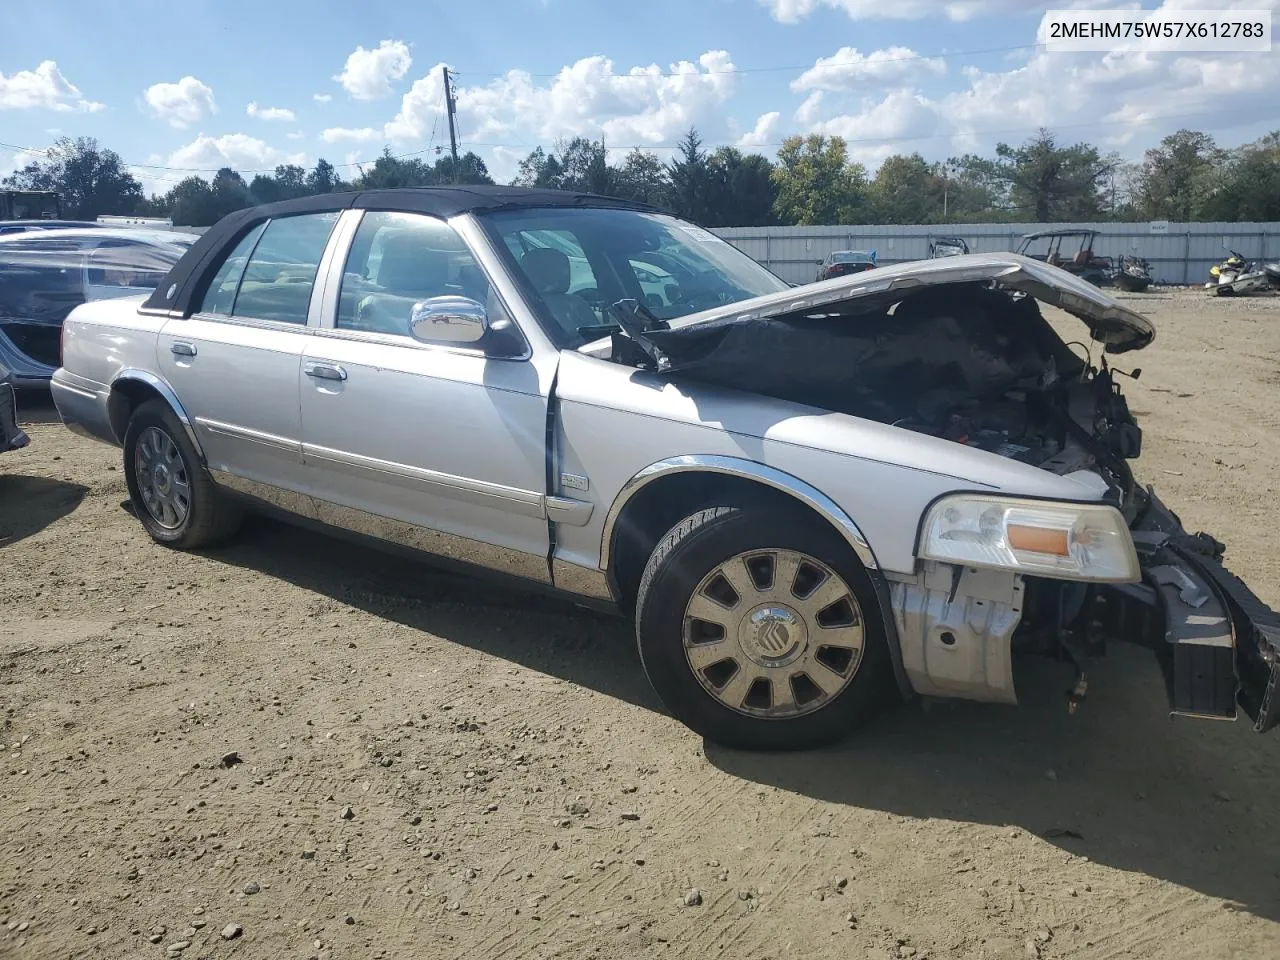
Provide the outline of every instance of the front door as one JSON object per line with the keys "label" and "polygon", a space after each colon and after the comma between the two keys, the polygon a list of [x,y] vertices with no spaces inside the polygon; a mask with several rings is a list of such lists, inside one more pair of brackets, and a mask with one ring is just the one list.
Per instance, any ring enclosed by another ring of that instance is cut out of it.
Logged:
{"label": "front door", "polygon": [[305,482],[300,452],[299,370],[318,267],[338,212],[283,217],[258,225],[241,240],[220,267],[192,317],[167,321],[158,339],[158,368],[177,394],[193,424],[211,470],[272,487],[301,490]]}
{"label": "front door", "polygon": [[[539,370],[488,279],[456,232],[442,220],[415,214],[366,211],[352,241],[330,316],[308,337],[301,363],[302,452],[319,519],[453,558],[541,580],[547,579],[548,527],[545,513],[547,409],[553,369]],[[410,314],[415,303],[443,295],[464,296],[485,305],[494,331],[475,348],[426,344],[409,335]]]}

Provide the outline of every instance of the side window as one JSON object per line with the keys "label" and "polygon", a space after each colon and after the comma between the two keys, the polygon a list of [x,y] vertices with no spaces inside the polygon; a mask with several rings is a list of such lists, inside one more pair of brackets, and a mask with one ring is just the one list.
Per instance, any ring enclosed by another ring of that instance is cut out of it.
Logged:
{"label": "side window", "polygon": [[411,314],[415,303],[436,296],[464,296],[485,305],[493,327],[506,318],[505,309],[466,245],[446,222],[424,215],[389,212],[369,212],[364,215],[354,237],[344,272],[335,324],[337,328],[408,336]]}
{"label": "side window", "polygon": [[205,293],[200,306],[197,312],[216,315],[229,315],[235,302],[235,296],[247,261],[266,225],[265,221],[250,231],[241,240],[222,263]]}
{"label": "side window", "polygon": [[305,325],[311,296],[320,261],[332,229],[339,216],[337,212],[286,217],[269,221],[244,270],[232,310],[234,316]]}

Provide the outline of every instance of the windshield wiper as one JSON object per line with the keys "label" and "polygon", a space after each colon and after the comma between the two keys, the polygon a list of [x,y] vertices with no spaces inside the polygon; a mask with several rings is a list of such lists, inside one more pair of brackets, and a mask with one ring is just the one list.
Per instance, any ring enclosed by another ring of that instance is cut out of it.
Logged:
{"label": "windshield wiper", "polygon": [[583,341],[589,342],[609,335],[622,329],[616,322],[606,323],[580,326],[576,328],[577,334],[585,340]]}
{"label": "windshield wiper", "polygon": [[608,307],[608,313],[615,321],[617,326],[626,337],[639,347],[652,362],[658,371],[663,371],[671,365],[668,357],[648,338],[647,333],[671,329],[669,323],[653,314],[644,303],[635,299],[623,299]]}

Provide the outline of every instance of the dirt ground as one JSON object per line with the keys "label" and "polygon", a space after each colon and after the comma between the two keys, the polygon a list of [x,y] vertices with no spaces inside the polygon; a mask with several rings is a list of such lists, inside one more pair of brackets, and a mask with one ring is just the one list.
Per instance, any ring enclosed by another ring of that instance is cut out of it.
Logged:
{"label": "dirt ground", "polygon": [[[816,753],[766,757],[708,746],[665,714],[645,683],[626,623],[270,522],[256,520],[232,546],[189,556],[153,545],[127,511],[118,450],[72,437],[45,401],[23,396],[32,446],[0,457],[0,958],[160,957],[208,958],[487,957],[1259,958],[1280,956],[1280,735],[1256,736],[1244,725],[1168,719],[1158,671],[1148,652],[1120,646],[1092,673],[1089,699],[1074,717],[1066,711],[1067,667],[1043,661],[1019,664],[1020,707],[904,704],[843,745]],[[1126,391],[1147,432],[1140,472],[1196,528],[1227,541],[1229,562],[1267,602],[1280,606],[1280,554],[1273,548],[1280,502],[1280,300],[1215,301],[1185,290],[1134,297],[1160,327],[1154,346],[1119,363],[1144,369]]]}

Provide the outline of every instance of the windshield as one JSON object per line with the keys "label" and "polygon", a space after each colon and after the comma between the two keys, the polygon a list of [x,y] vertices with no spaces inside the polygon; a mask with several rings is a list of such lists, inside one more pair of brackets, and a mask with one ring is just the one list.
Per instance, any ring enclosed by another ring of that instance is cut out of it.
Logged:
{"label": "windshield", "polygon": [[561,347],[577,347],[607,334],[614,325],[609,306],[624,300],[635,300],[657,319],[667,320],[786,289],[788,285],[731,245],[699,227],[670,216],[625,210],[556,208],[515,210],[488,214],[480,218],[501,251],[508,256],[513,275],[521,281],[547,332]]}

